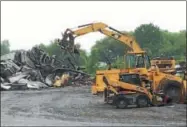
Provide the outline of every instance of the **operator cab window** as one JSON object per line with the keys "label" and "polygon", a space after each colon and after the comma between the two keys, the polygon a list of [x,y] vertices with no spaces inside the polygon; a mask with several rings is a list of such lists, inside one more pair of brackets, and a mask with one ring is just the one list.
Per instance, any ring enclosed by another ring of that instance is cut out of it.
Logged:
{"label": "operator cab window", "polygon": [[144,60],[144,56],[143,55],[141,56],[137,56],[137,63],[136,67],[139,68],[144,68],[145,66]]}
{"label": "operator cab window", "polygon": [[136,57],[137,62],[136,67],[138,68],[142,68],[146,67],[147,69],[151,67],[149,66],[151,66],[149,57],[146,55],[141,55]]}
{"label": "operator cab window", "polygon": [[127,83],[132,84],[139,86],[141,86],[141,82],[140,78],[138,74],[122,74],[124,75],[120,75],[120,81]]}

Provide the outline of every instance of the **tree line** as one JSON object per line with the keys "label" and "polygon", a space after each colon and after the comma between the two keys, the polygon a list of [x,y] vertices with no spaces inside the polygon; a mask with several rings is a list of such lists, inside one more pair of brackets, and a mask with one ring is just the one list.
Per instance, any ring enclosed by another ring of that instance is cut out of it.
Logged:
{"label": "tree line", "polygon": [[[95,45],[91,48],[91,52],[89,54],[84,50],[81,49],[79,44],[76,46],[80,48],[80,57],[76,56],[72,57],[71,54],[66,53],[56,44],[56,40],[52,41],[49,45],[45,45],[45,43],[40,44],[39,46],[50,55],[56,55],[56,56],[59,60],[63,60],[69,58],[73,63],[78,65],[79,66],[83,66],[85,67],[85,71],[89,73],[94,74],[97,69],[106,69],[108,63],[112,63],[113,67],[119,68],[123,68],[123,62],[124,54],[128,51],[128,47],[122,43],[109,37],[105,37],[105,38],[96,41]],[[161,55],[166,56],[172,56],[178,61],[180,61],[185,60],[186,52],[186,30],[182,30],[178,32],[170,32],[166,30],[161,29],[157,26],[151,23],[147,24],[143,24],[137,27],[134,31],[128,32],[127,33],[133,36],[139,44],[141,48],[145,50],[151,58],[156,57]],[[10,45],[8,40],[5,40],[1,42],[1,55],[3,55],[9,52],[10,52]]]}

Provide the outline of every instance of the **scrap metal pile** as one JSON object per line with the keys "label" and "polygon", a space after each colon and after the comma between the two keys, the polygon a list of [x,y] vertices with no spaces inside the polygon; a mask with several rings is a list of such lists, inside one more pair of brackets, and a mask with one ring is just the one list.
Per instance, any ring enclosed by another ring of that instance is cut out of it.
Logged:
{"label": "scrap metal pile", "polygon": [[38,47],[33,47],[31,50],[27,51],[17,51],[11,54],[6,54],[12,56],[12,58],[8,58],[1,56],[0,69],[0,74],[1,90],[25,89],[35,89],[53,87],[61,87],[67,85],[90,85],[92,82],[90,76],[82,71],[81,70],[72,68],[67,65],[62,61],[60,61],[55,57],[57,56],[50,56],[45,52]]}

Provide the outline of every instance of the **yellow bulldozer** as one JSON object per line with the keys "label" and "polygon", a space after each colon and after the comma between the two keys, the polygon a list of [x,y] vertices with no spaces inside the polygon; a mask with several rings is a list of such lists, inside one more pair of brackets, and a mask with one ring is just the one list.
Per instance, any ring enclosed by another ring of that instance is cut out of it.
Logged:
{"label": "yellow bulldozer", "polygon": [[142,80],[150,82],[152,85],[152,90],[155,92],[159,92],[157,91],[163,90],[164,94],[167,95],[172,98],[173,102],[180,103],[178,102],[182,103],[185,101],[186,97],[186,84],[183,80],[182,78],[169,74],[160,71],[157,65],[156,64],[152,65],[151,64],[149,57],[146,52],[147,51],[142,50],[136,41],[135,38],[127,34],[121,32],[101,22],[96,22],[98,23],[92,23],[79,26],[73,30],[74,29],[66,29],[62,37],[62,39],[58,39],[58,43],[61,47],[63,50],[67,50],[70,52],[76,52],[75,42],[74,41],[77,37],[93,32],[99,32],[105,35],[113,38],[119,41],[129,47],[129,49],[128,53],[124,55],[124,63],[126,68],[122,69],[120,69],[100,70],[96,71],[96,82],[93,84],[92,89],[92,94],[96,94],[100,92],[104,93],[103,92],[106,87],[104,84],[103,80],[103,76],[107,74],[110,79],[119,81],[120,72],[121,73],[135,73],[140,75],[141,79]]}

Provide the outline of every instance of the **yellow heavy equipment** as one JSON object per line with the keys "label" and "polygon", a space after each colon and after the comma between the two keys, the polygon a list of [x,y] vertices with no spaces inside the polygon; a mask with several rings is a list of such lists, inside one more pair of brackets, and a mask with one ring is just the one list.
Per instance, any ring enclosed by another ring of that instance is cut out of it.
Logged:
{"label": "yellow heavy equipment", "polygon": [[175,70],[176,72],[175,68],[176,62],[174,58],[172,57],[158,57],[151,59],[151,65],[157,65],[158,69],[159,67],[160,72],[168,73],[169,74],[173,74],[171,75],[175,74]]}
{"label": "yellow heavy equipment", "polygon": [[127,105],[136,105],[139,107],[146,107],[153,103],[153,97],[151,93],[147,88],[142,85],[141,79],[138,73],[124,73],[124,74],[120,74],[120,76],[119,80],[115,80],[108,76],[109,75],[104,75],[103,78],[103,82],[105,83],[106,87],[104,91],[104,100],[106,103],[110,103],[116,106],[116,108],[125,108],[129,106]]}
{"label": "yellow heavy equipment", "polygon": [[167,96],[160,92],[161,93],[154,93],[152,90],[152,88],[151,83],[146,82],[146,85],[144,81],[142,81],[140,75],[136,73],[121,73],[120,75],[120,79],[118,80],[112,80],[108,75],[104,75],[103,80],[104,84],[105,82],[106,87],[104,91],[104,101],[107,103],[109,103],[116,106],[116,108],[126,108],[131,105],[135,105],[138,107],[158,106],[162,106],[167,105],[172,103],[172,99]]}
{"label": "yellow heavy equipment", "polygon": [[95,94],[99,92],[103,92],[106,87],[105,86],[102,80],[101,80],[105,74],[109,74],[111,79],[119,80],[119,74],[122,73],[135,73],[139,74],[142,80],[145,80],[151,82],[153,90],[153,91],[157,92],[161,90],[163,90],[164,94],[165,94],[172,98],[174,102],[182,102],[186,99],[184,87],[186,84],[183,83],[183,79],[179,77],[172,75],[160,72],[158,67],[155,65],[151,65],[149,57],[145,51],[141,49],[137,42],[136,42],[135,38],[127,34],[121,32],[101,22],[97,22],[79,26],[75,29],[67,29],[64,33],[62,39],[59,39],[58,42],[62,49],[67,50],[70,52],[75,52],[76,50],[74,43],[75,38],[89,33],[92,32],[99,32],[105,35],[113,38],[121,42],[129,47],[129,49],[128,53],[124,56],[125,60],[124,61],[126,68],[119,70],[121,69],[116,69],[97,71],[96,74],[96,81],[94,85],[93,83],[92,89],[92,93]]}

